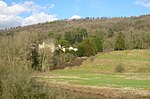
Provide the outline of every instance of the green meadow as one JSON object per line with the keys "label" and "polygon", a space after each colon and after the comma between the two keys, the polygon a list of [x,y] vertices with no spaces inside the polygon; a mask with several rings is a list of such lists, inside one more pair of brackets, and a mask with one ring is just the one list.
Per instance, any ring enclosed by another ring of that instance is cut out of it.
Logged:
{"label": "green meadow", "polygon": [[[116,51],[100,54],[94,57],[91,57],[84,61],[82,65],[78,67],[67,68],[62,70],[55,70],[50,72],[41,78],[43,80],[53,82],[67,83],[71,85],[77,85],[100,87],[119,88],[138,89],[146,90],[150,90],[150,50],[128,50],[124,51]],[[118,65],[121,65],[121,69],[122,67],[123,69],[121,72],[116,70],[116,69]]]}

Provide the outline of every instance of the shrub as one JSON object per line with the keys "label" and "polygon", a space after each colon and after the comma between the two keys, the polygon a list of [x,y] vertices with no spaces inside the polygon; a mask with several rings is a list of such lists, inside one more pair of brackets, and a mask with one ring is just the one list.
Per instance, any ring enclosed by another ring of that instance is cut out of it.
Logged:
{"label": "shrub", "polygon": [[121,73],[125,71],[125,70],[122,64],[118,64],[115,69],[115,72]]}
{"label": "shrub", "polygon": [[90,58],[90,61],[94,61],[95,59],[94,55],[93,57],[92,55]]}
{"label": "shrub", "polygon": [[92,42],[91,38],[87,38],[83,40],[82,43],[81,42],[78,46],[78,50],[77,55],[80,57],[87,56],[87,57],[97,54],[97,53],[96,49],[97,51],[96,46],[94,43],[95,42]]}

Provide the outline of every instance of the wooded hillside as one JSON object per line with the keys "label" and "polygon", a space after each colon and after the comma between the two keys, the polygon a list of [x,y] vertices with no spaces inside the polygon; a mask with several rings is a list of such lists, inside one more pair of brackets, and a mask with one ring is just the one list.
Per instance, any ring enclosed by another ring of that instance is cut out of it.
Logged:
{"label": "wooded hillside", "polygon": [[41,40],[52,37],[52,38],[56,37],[54,38],[62,37],[64,33],[70,31],[74,31],[78,32],[77,29],[86,29],[89,35],[94,35],[96,31],[97,32],[101,33],[102,37],[103,35],[104,45],[104,50],[107,50],[114,49],[115,45],[115,40],[117,36],[118,33],[121,32],[124,34],[126,43],[126,48],[129,49],[145,48],[149,48],[150,46],[150,23],[150,15],[142,15],[144,16],[134,17],[129,17],[111,18],[90,18],[88,17],[83,19],[77,20],[62,20],[34,25],[23,27],[18,27],[6,30],[5,31],[1,30],[0,33],[3,34],[13,34],[24,33],[29,32],[27,33],[39,35],[39,39]]}

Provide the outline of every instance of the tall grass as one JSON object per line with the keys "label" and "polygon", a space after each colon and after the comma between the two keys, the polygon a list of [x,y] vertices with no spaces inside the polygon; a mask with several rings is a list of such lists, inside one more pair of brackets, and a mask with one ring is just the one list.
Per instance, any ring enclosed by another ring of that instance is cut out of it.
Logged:
{"label": "tall grass", "polygon": [[[0,83],[1,85],[2,86],[0,99],[73,99],[74,96],[70,94],[59,89],[51,88],[50,86],[46,86],[44,83],[40,83],[40,85],[37,81],[36,83],[36,79],[32,77],[33,70],[24,70],[23,68],[9,69],[7,67],[8,72],[5,72],[0,78],[2,83]],[[5,68],[4,66],[4,68],[0,68],[0,71]]]}

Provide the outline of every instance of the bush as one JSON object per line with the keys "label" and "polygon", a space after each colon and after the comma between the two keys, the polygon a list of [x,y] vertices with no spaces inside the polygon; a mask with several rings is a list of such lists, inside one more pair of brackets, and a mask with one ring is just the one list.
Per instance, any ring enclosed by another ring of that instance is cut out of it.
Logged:
{"label": "bush", "polygon": [[125,71],[125,70],[122,64],[118,64],[115,69],[115,72],[121,73]]}
{"label": "bush", "polygon": [[82,43],[81,42],[78,46],[78,50],[77,55],[80,57],[87,56],[87,57],[97,54],[97,53],[96,49],[97,51],[95,44],[92,44],[95,42],[91,42],[91,39],[89,38],[87,38],[83,40]]}
{"label": "bush", "polygon": [[76,58],[73,54],[69,53],[62,53],[58,55],[54,55],[53,58],[53,62],[55,63],[53,63],[55,67],[58,66],[64,66],[68,63],[72,61]]}
{"label": "bush", "polygon": [[92,55],[90,58],[90,61],[94,61],[95,59],[94,55],[93,57]]}

